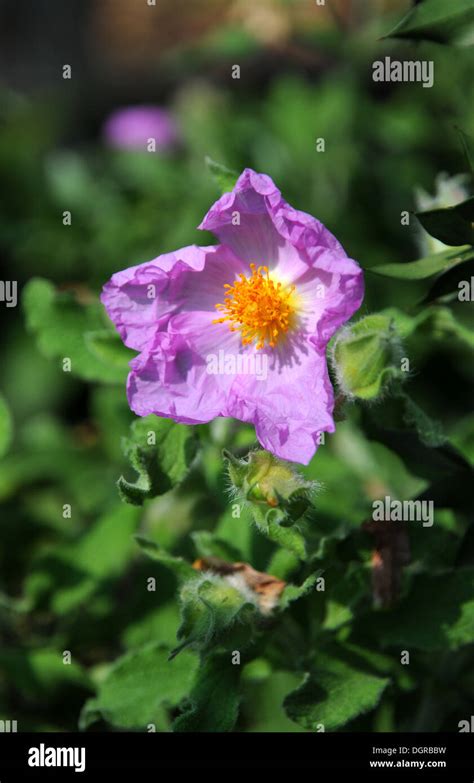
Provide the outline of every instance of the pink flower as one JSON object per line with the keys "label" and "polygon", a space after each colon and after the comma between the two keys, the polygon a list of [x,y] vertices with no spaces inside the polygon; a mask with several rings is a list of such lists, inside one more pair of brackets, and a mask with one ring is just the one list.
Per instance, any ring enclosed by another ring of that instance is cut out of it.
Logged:
{"label": "pink flower", "polygon": [[205,247],[189,246],[118,273],[105,285],[101,298],[124,343],[141,353],[133,360],[127,386],[130,408],[140,416],[153,414],[192,424],[207,422],[221,415],[253,423],[261,445],[278,457],[307,464],[315,453],[320,432],[334,432],[333,409],[334,399],[326,362],[326,345],[333,334],[359,307],[363,298],[363,274],[356,261],[349,259],[338,241],[318,220],[286,203],[270,177],[245,168],[232,191],[223,195],[212,207],[199,227],[215,232],[221,244]]}
{"label": "pink flower", "polygon": [[169,111],[159,107],[143,105],[127,107],[116,110],[107,119],[103,128],[103,135],[108,144],[112,147],[141,149],[147,152],[149,140],[154,140],[155,150],[166,151],[174,147],[179,142],[180,136],[176,122]]}

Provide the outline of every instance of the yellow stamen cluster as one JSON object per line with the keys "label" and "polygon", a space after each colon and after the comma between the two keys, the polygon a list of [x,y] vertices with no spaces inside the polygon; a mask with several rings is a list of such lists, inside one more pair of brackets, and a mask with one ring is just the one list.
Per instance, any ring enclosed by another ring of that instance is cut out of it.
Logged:
{"label": "yellow stamen cluster", "polygon": [[250,264],[251,276],[246,278],[242,273],[233,285],[225,284],[224,303],[216,304],[216,308],[223,313],[223,318],[214,319],[213,323],[220,323],[229,322],[230,331],[241,331],[243,346],[256,341],[256,347],[259,351],[267,343],[272,349],[276,346],[278,339],[288,331],[295,309],[292,299],[295,286],[285,286],[280,282],[274,282],[270,277],[268,267]]}

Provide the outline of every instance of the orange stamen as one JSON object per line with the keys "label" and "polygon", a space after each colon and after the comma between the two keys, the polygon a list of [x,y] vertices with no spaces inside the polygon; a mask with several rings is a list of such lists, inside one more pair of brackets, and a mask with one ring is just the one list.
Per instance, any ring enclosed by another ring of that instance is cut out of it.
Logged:
{"label": "orange stamen", "polygon": [[213,320],[213,324],[229,322],[230,331],[240,331],[243,345],[247,345],[255,341],[257,350],[261,349],[266,345],[274,349],[279,339],[285,335],[293,324],[295,310],[294,299],[295,285],[285,286],[280,282],[275,283],[269,274],[268,266],[257,266],[250,263],[251,277],[246,277],[241,273],[233,285],[225,284],[224,303],[216,304],[216,309],[223,313],[223,317]]}

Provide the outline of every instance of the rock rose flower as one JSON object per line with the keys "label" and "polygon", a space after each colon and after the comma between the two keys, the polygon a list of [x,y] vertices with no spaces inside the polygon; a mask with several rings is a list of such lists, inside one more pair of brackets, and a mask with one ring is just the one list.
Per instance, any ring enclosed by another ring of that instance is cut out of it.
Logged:
{"label": "rock rose flower", "polygon": [[[126,346],[140,352],[131,362],[127,390],[130,407],[139,416],[154,414],[190,424],[205,423],[221,415],[252,423],[262,446],[280,458],[307,464],[315,452],[321,432],[334,432],[333,410],[334,398],[326,361],[326,345],[333,334],[359,307],[363,298],[363,274],[357,263],[348,257],[335,237],[314,217],[290,207],[269,177],[245,168],[232,191],[223,195],[211,208],[198,228],[211,231],[219,238],[219,245],[200,247],[195,245],[162,255],[153,260],[116,273],[104,287],[101,299]],[[254,372],[257,365],[266,372]]]}

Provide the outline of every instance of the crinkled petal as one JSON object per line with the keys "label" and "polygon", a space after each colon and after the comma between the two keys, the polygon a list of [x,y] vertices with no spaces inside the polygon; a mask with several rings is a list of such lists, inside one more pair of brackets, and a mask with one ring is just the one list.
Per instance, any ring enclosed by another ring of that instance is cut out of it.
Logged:
{"label": "crinkled petal", "polygon": [[165,332],[158,332],[152,347],[131,362],[132,371],[128,377],[127,392],[130,408],[139,416],[154,414],[181,422],[192,424],[207,422],[220,415],[225,405],[225,393],[216,382],[215,377],[207,373],[204,360],[198,355],[184,338],[179,335],[172,335]]}
{"label": "crinkled petal", "polygon": [[307,213],[294,209],[283,198],[271,178],[247,168],[239,178],[232,192],[224,194],[210,209],[199,228],[211,231],[217,235],[220,241],[230,247],[236,255],[248,264],[253,263],[266,265],[272,270],[278,268],[279,276],[291,282],[303,274],[312,262],[307,251],[317,248],[331,250],[342,257],[346,255],[341,245],[322,223]]}
{"label": "crinkled petal", "polygon": [[187,423],[207,422],[220,415],[225,415],[226,401],[231,386],[235,378],[235,374],[224,372],[226,356],[238,354],[241,349],[239,337],[224,325],[211,323],[216,314],[206,311],[189,311],[175,315],[170,319],[167,332],[158,332],[151,346],[131,362],[132,371],[128,381],[128,400],[133,411],[142,416],[153,413]]}
{"label": "crinkled petal", "polygon": [[294,281],[299,303],[299,319],[305,331],[311,335],[311,341],[322,350],[339,327],[344,323],[359,309],[364,297],[364,282],[362,269],[355,261],[347,257],[341,257],[338,253],[328,250],[316,250],[314,254],[314,264],[299,278]]}
{"label": "crinkled petal", "polygon": [[227,415],[248,422],[254,423],[258,439],[262,446],[281,458],[305,464],[310,461],[318,446],[318,439],[322,432],[333,432],[335,428],[332,413],[334,401],[332,386],[329,380],[325,356],[303,337],[298,340],[291,340],[274,352],[269,349],[263,349],[268,361],[268,373],[265,379],[253,376],[241,376],[233,383],[227,406]]}
{"label": "crinkled petal", "polygon": [[164,254],[153,260],[114,274],[102,291],[101,300],[124,342],[128,347],[140,351],[145,349],[154,338],[157,331],[164,329],[171,315],[181,309],[215,310],[215,304],[223,300],[223,284],[244,270],[242,264],[229,249],[220,246],[200,247],[193,245],[171,253]]}

